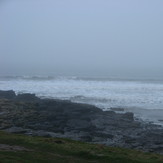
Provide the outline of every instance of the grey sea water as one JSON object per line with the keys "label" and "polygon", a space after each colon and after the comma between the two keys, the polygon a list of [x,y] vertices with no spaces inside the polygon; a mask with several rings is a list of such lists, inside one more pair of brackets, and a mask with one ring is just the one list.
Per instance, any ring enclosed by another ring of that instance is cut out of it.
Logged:
{"label": "grey sea water", "polygon": [[38,96],[42,98],[46,98],[63,99],[70,100],[74,102],[84,103],[96,105],[102,109],[107,110],[111,108],[124,108],[124,111],[129,111],[134,112],[137,117],[145,119],[149,121],[153,121],[158,123],[162,123],[163,117],[163,79],[151,79],[117,78],[111,77],[105,78],[91,77],[93,78],[86,77],[82,77],[46,76],[0,76],[0,90],[13,90],[17,93],[34,93]]}

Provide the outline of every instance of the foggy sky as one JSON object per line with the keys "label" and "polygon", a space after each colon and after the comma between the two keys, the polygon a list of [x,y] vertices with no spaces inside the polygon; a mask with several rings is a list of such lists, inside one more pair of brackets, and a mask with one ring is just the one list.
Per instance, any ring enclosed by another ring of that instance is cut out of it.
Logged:
{"label": "foggy sky", "polygon": [[0,0],[0,73],[15,73],[19,72],[23,73],[34,72],[32,73],[45,72],[49,72],[61,74],[71,74],[87,72],[94,73],[106,72],[124,70],[124,71],[131,70],[146,71],[159,70],[163,72],[163,0],[136,0],[134,1],[128,0],[47,0]]}

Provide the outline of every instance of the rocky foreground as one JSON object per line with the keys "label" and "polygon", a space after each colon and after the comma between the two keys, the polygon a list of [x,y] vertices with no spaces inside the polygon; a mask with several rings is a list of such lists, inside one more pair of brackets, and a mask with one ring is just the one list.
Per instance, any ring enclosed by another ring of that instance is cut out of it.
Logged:
{"label": "rocky foreground", "polygon": [[64,137],[88,142],[95,143],[103,144],[111,146],[116,146],[128,148],[138,149],[152,152],[163,153],[163,128],[160,126],[135,120],[133,113],[126,113],[122,114],[111,111],[104,111],[94,106],[85,104],[73,103],[69,101],[62,100],[46,99],[41,99],[37,97],[33,94],[22,94],[16,95],[14,91],[0,91],[0,129],[8,132],[17,133],[21,133],[29,135],[43,136],[50,137]]}

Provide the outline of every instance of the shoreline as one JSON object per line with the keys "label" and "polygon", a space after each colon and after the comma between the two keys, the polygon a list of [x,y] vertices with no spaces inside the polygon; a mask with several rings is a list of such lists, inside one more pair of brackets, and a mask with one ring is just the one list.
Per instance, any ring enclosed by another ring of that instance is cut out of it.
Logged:
{"label": "shoreline", "polygon": [[16,95],[14,91],[0,91],[0,128],[1,130],[13,133],[22,133],[28,135],[36,136],[55,137],[59,137],[70,138],[74,140],[78,140],[92,143],[103,144],[109,146],[123,147],[125,148],[136,149],[144,151],[160,153],[163,154],[163,128],[159,125],[157,125],[141,121],[136,120],[134,114],[130,112],[122,113],[117,113],[113,110],[109,111],[104,111],[97,107],[92,105],[87,104],[75,103],[67,100],[47,99],[41,99],[35,96],[35,94],[20,94]]}

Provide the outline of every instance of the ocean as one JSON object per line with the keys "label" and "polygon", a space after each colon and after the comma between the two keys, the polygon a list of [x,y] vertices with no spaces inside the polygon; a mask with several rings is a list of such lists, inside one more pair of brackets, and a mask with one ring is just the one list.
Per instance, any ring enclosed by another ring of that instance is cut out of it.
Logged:
{"label": "ocean", "polygon": [[13,90],[17,93],[34,93],[38,96],[42,98],[50,98],[59,99],[70,100],[74,102],[92,104],[104,110],[108,110],[112,108],[122,108],[126,111],[134,112],[137,118],[161,124],[163,123],[163,79],[147,79],[121,78],[109,77],[105,78],[99,77],[80,77],[48,76],[0,76],[0,90]]}

